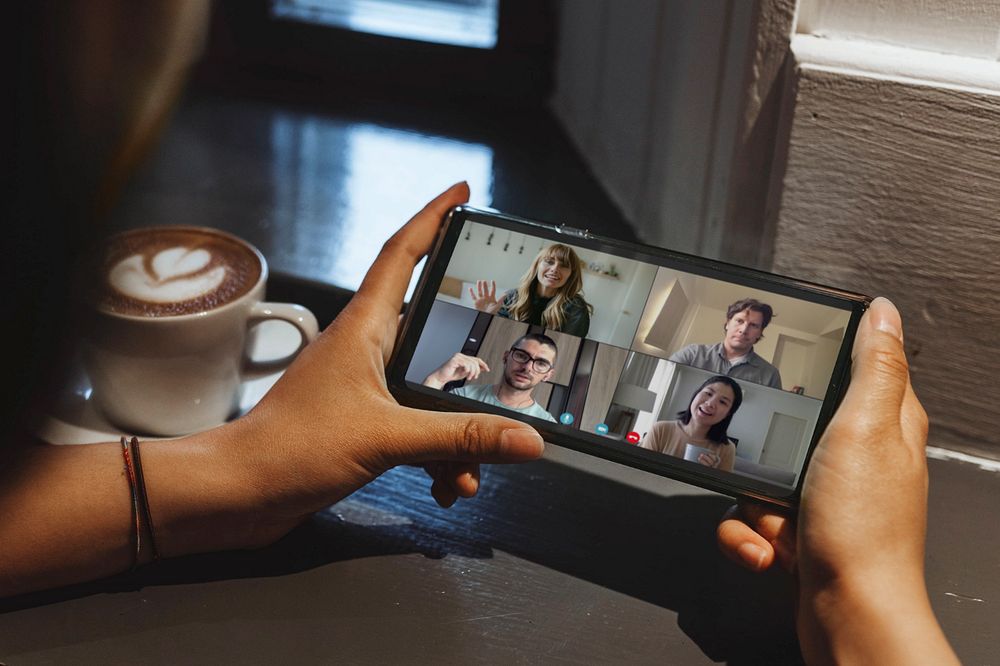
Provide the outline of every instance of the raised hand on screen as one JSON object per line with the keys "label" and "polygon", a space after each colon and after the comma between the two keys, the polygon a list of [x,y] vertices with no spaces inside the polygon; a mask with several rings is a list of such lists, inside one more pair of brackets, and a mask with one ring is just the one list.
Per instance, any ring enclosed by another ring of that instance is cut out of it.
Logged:
{"label": "raised hand on screen", "polygon": [[478,280],[475,289],[469,287],[469,292],[473,299],[475,309],[491,314],[495,314],[500,309],[502,302],[502,298],[498,299],[496,295],[496,281]]}

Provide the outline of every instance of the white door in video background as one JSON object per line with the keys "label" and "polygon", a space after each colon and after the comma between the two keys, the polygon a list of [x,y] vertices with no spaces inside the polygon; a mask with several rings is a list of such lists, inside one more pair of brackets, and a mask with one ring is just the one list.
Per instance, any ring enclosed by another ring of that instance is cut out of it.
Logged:
{"label": "white door in video background", "polygon": [[765,465],[791,471],[800,451],[806,444],[804,440],[806,432],[807,422],[803,419],[778,412],[775,412],[772,417],[759,462]]}

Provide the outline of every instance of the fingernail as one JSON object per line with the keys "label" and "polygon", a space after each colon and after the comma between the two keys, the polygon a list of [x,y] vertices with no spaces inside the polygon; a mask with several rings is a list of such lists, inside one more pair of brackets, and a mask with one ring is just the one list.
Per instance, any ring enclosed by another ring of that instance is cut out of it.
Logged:
{"label": "fingernail", "polygon": [[763,549],[756,545],[751,543],[745,543],[738,547],[737,553],[747,566],[755,571],[760,571],[763,567],[763,562],[766,557],[766,553]]}
{"label": "fingernail", "polygon": [[897,309],[892,302],[883,297],[878,297],[872,303],[869,308],[869,314],[872,324],[876,329],[890,334],[902,341],[902,325],[900,316]]}
{"label": "fingernail", "polygon": [[532,459],[540,457],[544,450],[544,443],[540,435],[534,430],[522,428],[504,430],[501,435],[501,444],[506,454],[515,457],[521,457],[525,459]]}

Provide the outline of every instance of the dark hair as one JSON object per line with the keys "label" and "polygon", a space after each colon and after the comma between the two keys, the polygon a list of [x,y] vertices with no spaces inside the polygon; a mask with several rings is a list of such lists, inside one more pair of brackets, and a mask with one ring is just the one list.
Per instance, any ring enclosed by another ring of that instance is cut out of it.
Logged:
{"label": "dark hair", "polygon": [[548,336],[540,333],[529,333],[518,338],[512,345],[512,349],[518,346],[522,341],[528,340],[533,341],[539,344],[551,347],[558,357],[558,348],[556,342]]}
{"label": "dark hair", "polygon": [[743,397],[742,390],[738,383],[728,376],[716,375],[705,381],[692,395],[683,411],[678,412],[677,417],[685,426],[689,423],[692,416],[690,406],[696,396],[706,387],[712,384],[719,383],[725,384],[733,390],[734,396],[733,403],[727,415],[724,419],[710,427],[707,434],[707,439],[724,445],[730,441],[727,431],[732,419],[742,402]]}
{"label": "dark hair", "polygon": [[773,310],[771,306],[756,299],[750,298],[746,298],[731,304],[727,310],[726,320],[727,322],[736,314],[748,309],[762,314],[762,330],[768,326],[774,314]]}

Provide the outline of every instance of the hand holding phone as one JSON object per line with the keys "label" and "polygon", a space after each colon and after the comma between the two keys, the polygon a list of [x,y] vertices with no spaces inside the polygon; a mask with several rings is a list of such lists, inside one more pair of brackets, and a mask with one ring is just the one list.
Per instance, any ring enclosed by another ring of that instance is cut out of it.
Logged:
{"label": "hand holding phone", "polygon": [[[898,311],[887,299],[875,299],[862,320],[855,344],[851,386],[817,447],[804,486],[798,518],[753,502],[732,509],[718,528],[719,545],[730,558],[752,570],[762,571],[776,562],[798,576],[800,641],[807,661],[835,660],[957,662],[934,618],[924,584],[924,547],[927,503],[926,416],[910,385]],[[831,646],[843,651],[832,656]]]}

